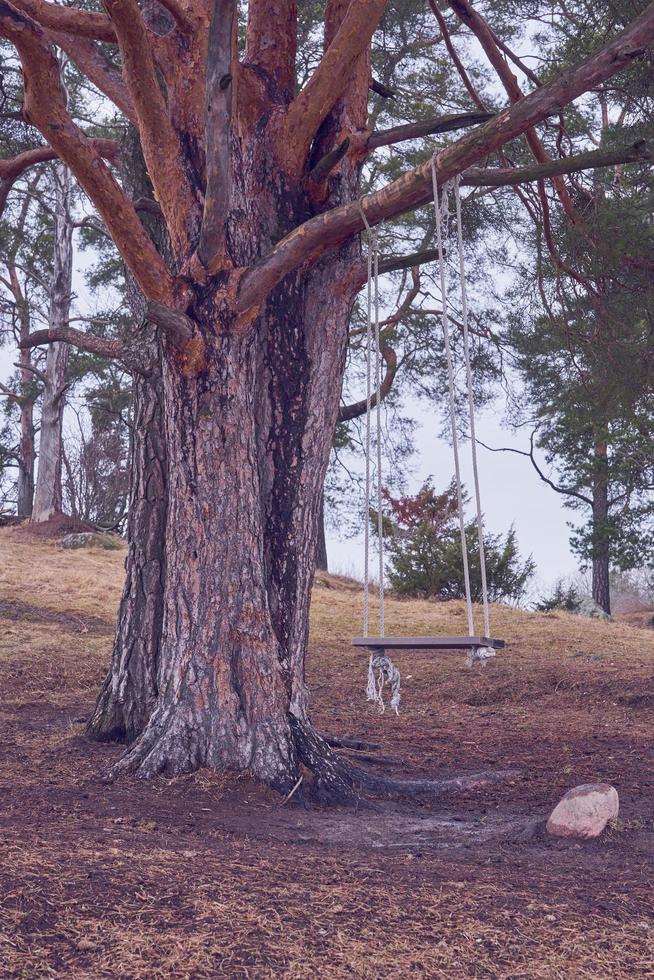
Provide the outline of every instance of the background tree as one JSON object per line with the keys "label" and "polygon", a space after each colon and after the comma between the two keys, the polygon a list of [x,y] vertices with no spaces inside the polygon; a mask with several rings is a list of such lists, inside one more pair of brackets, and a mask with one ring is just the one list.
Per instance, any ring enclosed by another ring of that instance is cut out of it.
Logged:
{"label": "background tree", "polygon": [[[516,189],[518,206],[495,215],[498,227],[519,229],[518,275],[500,301],[509,312],[506,340],[515,355],[519,392],[509,417],[514,425],[533,425],[530,451],[524,453],[551,487],[566,496],[568,506],[585,514],[584,522],[574,533],[570,542],[583,563],[592,566],[592,596],[607,614],[611,609],[609,579],[610,565],[623,569],[637,567],[652,553],[653,370],[651,273],[654,268],[654,243],[651,230],[652,186],[651,165],[625,169],[620,166],[590,175],[576,174],[550,195],[544,186]],[[570,147],[589,138],[600,150],[637,142],[652,131],[651,55],[647,69],[606,81],[580,105],[558,134]],[[551,44],[540,72],[551,72],[562,58],[587,52],[607,29],[604,5],[585,2],[552,5],[550,30]],[[611,8],[617,23],[625,23],[633,12],[633,5],[614,3]],[[541,448],[553,473],[551,480],[536,461],[534,449]]]}
{"label": "background tree", "polygon": [[[386,495],[388,507],[385,516],[386,547],[389,579],[392,588],[399,594],[444,600],[465,599],[466,595],[457,508],[457,495],[454,483],[442,494],[436,493],[429,480],[415,496],[396,498]],[[532,557],[521,562],[515,531],[512,527],[504,538],[486,531],[484,540],[489,602],[520,602],[536,567]],[[476,520],[466,523],[466,541],[472,601],[482,602],[481,571]]]}

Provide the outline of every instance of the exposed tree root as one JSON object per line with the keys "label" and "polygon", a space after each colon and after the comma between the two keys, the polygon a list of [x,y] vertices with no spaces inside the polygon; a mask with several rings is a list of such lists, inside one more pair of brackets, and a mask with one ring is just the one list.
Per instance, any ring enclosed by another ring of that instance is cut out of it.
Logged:
{"label": "exposed tree root", "polygon": [[[335,741],[347,748],[372,744],[348,739],[328,740],[315,731],[307,719],[301,720],[290,714],[289,721],[298,761],[313,775],[310,793],[316,801],[325,805],[359,805],[365,797],[414,797],[435,798],[454,792],[476,788],[516,776],[517,770],[487,772],[442,779],[409,779],[395,778],[368,771],[336,753],[329,743]],[[207,759],[207,750],[197,738],[197,732],[181,724],[171,724],[170,718],[165,726],[151,722],[147,729],[118,760],[100,775],[104,782],[112,782],[119,776],[132,773],[143,779],[158,775],[177,775],[193,771],[207,765],[213,768],[239,768],[226,762],[221,766],[220,753],[212,753]],[[287,795],[296,785],[301,772],[286,772],[283,779],[270,781],[274,788]],[[394,761],[379,756],[359,755],[357,761],[388,764]],[[304,803],[306,783],[294,793],[297,803]]]}
{"label": "exposed tree root", "polygon": [[339,748],[350,749],[356,751],[372,752],[380,750],[383,747],[378,743],[364,741],[347,737],[323,736],[325,742],[332,748]]}
{"label": "exposed tree root", "polygon": [[399,779],[368,772],[334,753],[327,740],[318,734],[307,721],[303,721],[291,716],[291,725],[295,739],[299,760],[315,775],[314,794],[320,803],[346,803],[359,802],[363,794],[386,797],[416,797],[437,798],[452,792],[477,788],[514,777],[519,774],[517,770],[508,770],[481,773],[443,779]]}

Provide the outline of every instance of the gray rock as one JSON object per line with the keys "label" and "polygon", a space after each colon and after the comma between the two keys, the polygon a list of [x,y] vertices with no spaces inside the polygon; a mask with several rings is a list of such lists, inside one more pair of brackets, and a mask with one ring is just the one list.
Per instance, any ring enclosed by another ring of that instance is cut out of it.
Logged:
{"label": "gray rock", "polygon": [[607,784],[582,784],[567,792],[554,809],[547,822],[546,831],[553,836],[590,839],[599,837],[609,820],[617,818],[619,810],[619,798],[615,788]]}
{"label": "gray rock", "polygon": [[580,602],[575,614],[586,617],[608,621],[611,621],[611,616],[608,614],[597,605],[591,597],[584,597]]}
{"label": "gray rock", "polygon": [[61,542],[61,546],[66,549],[76,549],[98,547],[107,550],[119,550],[122,546],[122,539],[115,535],[92,532],[82,532],[66,535]]}

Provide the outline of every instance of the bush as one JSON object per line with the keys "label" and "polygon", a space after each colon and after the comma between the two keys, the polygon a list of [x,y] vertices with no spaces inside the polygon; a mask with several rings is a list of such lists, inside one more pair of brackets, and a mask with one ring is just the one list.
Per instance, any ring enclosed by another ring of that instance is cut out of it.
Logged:
{"label": "bush", "polygon": [[[415,497],[406,497],[396,500],[386,494],[387,511],[384,522],[387,535],[388,574],[391,587],[400,594],[417,597],[433,597],[445,600],[466,598],[455,489],[453,484],[442,494],[436,494],[429,480]],[[514,527],[504,536],[485,533],[485,547],[488,594],[491,601],[519,601],[524,595],[527,584],[536,569],[532,558],[521,561]],[[465,525],[472,600],[478,602],[482,600],[481,573],[476,520]]]}
{"label": "bush", "polygon": [[573,613],[577,613],[580,609],[582,602],[582,598],[579,594],[577,588],[572,584],[566,584],[563,579],[558,579],[555,584],[552,592],[550,596],[541,597],[539,601],[535,603],[533,607],[535,611],[544,612],[549,612],[555,610],[563,610]]}

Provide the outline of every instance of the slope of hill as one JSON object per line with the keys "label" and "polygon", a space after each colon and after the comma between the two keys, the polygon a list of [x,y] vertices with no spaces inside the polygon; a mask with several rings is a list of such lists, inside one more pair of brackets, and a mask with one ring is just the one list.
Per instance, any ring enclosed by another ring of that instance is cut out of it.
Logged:
{"label": "slope of hill", "polygon": [[[653,633],[621,623],[605,624],[557,613],[542,615],[497,606],[493,611],[494,633],[507,639],[507,649],[484,669],[467,670],[462,654],[401,653],[402,711],[381,715],[364,701],[366,658],[348,643],[360,631],[361,595],[353,583],[320,575],[314,593],[309,671],[314,717],[321,731],[379,743],[382,751],[350,754],[390,772],[445,775],[512,769],[512,778],[432,802],[377,802],[356,812],[297,809],[243,778],[201,772],[171,781],[101,783],[97,775],[121,747],[89,743],[82,732],[111,650],[112,625],[123,577],[124,551],[64,551],[55,543],[16,527],[0,529],[0,754],[0,837],[1,841],[0,972],[1,976],[185,977],[383,977],[408,976],[632,977],[654,971],[654,921],[650,907],[654,859],[654,669]],[[610,781],[621,793],[621,819],[596,843],[559,842],[544,837],[541,823],[561,794],[573,784]],[[389,633],[463,632],[464,605],[390,600],[387,611]]]}

